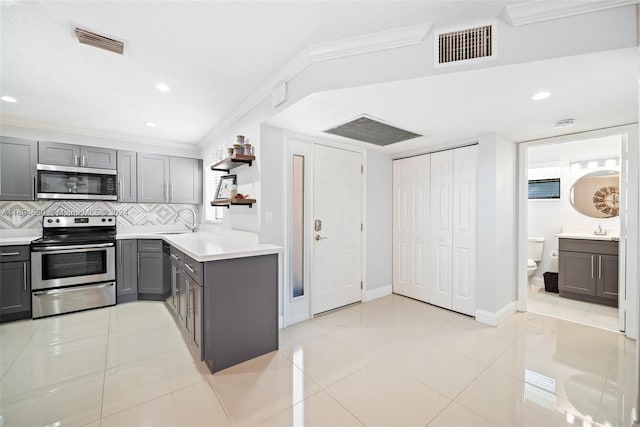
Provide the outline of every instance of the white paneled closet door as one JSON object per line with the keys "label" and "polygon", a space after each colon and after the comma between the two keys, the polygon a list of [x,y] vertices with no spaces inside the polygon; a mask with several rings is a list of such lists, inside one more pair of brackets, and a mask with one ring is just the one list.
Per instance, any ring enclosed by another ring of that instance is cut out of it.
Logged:
{"label": "white paneled closet door", "polygon": [[430,216],[429,206],[430,178],[430,155],[425,155],[405,159],[395,160],[393,166],[393,292],[423,301],[428,302],[428,263]]}
{"label": "white paneled closet door", "polygon": [[453,204],[453,150],[448,150],[431,154],[431,206],[430,273],[428,291],[428,302],[448,309],[452,309],[453,237],[452,216]]}
{"label": "white paneled closet door", "polygon": [[476,308],[475,295],[476,282],[475,278],[476,270],[476,212],[477,198],[476,194],[477,178],[477,145],[453,150],[453,235],[452,246],[453,250],[452,299],[452,310],[474,316]]}

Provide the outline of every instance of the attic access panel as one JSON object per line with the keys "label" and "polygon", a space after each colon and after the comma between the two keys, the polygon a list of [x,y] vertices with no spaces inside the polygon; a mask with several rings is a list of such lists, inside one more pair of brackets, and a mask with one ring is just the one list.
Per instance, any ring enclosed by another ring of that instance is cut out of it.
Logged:
{"label": "attic access panel", "polygon": [[422,136],[422,135],[401,129],[381,122],[365,116],[361,116],[351,121],[324,131],[324,132],[377,145],[384,146]]}

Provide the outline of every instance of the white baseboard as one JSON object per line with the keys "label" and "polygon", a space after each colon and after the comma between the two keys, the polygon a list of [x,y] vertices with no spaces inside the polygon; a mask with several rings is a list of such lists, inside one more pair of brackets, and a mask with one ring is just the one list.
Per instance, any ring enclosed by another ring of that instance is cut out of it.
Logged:
{"label": "white baseboard", "polygon": [[476,320],[482,323],[492,326],[496,326],[498,325],[507,319],[517,311],[517,301],[513,301],[495,313],[482,310],[476,310]]}
{"label": "white baseboard", "polygon": [[364,301],[369,301],[386,296],[392,294],[392,287],[390,284],[389,286],[385,286],[368,291],[364,294]]}

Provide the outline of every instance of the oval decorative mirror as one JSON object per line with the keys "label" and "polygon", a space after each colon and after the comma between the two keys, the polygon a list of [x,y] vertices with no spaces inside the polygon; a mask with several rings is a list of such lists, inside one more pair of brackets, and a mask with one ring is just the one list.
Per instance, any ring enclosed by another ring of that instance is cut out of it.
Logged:
{"label": "oval decorative mirror", "polygon": [[576,210],[584,215],[595,218],[609,218],[619,216],[619,172],[614,170],[599,170],[587,174],[577,179],[570,190],[570,201],[572,205]]}

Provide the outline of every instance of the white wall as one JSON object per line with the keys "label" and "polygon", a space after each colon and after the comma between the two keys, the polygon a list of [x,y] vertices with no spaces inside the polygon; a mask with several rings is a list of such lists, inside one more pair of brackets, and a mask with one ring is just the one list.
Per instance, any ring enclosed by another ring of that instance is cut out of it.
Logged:
{"label": "white wall", "polygon": [[260,242],[285,246],[285,239],[284,219],[285,215],[285,180],[284,176],[285,168],[284,161],[285,145],[285,132],[281,129],[262,124],[261,129],[261,154],[260,158],[261,168],[261,194],[260,199],[261,209]]}

